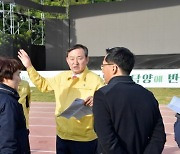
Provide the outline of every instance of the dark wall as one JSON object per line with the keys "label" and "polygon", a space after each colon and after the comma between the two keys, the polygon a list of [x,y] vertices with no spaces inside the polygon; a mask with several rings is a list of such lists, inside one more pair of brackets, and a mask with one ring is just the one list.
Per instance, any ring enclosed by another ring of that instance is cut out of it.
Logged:
{"label": "dark wall", "polygon": [[36,70],[41,71],[46,69],[46,57],[45,46],[35,45],[31,45],[31,50],[29,54],[29,55],[31,59],[31,61]]}
{"label": "dark wall", "polygon": [[14,35],[4,34],[0,34],[1,39],[0,51],[0,55],[2,56],[11,57],[15,58],[19,60],[18,57],[18,53],[19,49],[23,49],[27,52],[31,59],[33,66],[38,70],[45,70],[46,68],[46,59],[45,46],[36,45],[32,45],[30,39],[24,39],[20,37],[17,35],[14,36],[16,37],[11,37]]}
{"label": "dark wall", "polygon": [[48,19],[47,19],[45,23],[45,32],[46,40],[45,44],[46,48],[46,70],[61,70],[68,69],[68,67],[66,63],[66,52],[69,47],[69,21],[67,20]]}
{"label": "dark wall", "polygon": [[[135,64],[134,68],[137,69],[179,69],[180,67],[180,54],[160,54],[162,55],[157,54],[159,55],[136,55],[135,58]],[[104,57],[102,56],[98,56],[100,57],[90,57],[90,58],[89,62],[88,67],[93,70],[99,70],[102,63]]]}
{"label": "dark wall", "polygon": [[0,33],[0,55],[3,56],[12,57],[18,59],[17,57],[19,49],[23,49],[28,53],[30,53],[31,47],[30,39],[23,37],[25,36],[19,35],[12,35],[8,34]]}

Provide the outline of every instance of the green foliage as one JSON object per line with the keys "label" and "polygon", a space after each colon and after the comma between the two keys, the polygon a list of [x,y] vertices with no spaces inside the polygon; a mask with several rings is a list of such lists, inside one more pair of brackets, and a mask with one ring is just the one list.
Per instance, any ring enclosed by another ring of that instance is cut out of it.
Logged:
{"label": "green foliage", "polygon": [[27,31],[27,33],[16,35],[12,35],[8,34],[0,33],[0,55],[12,57],[17,57],[17,53],[20,48],[24,48],[27,51],[29,51],[30,47],[30,37],[31,37],[29,33]]}
{"label": "green foliage", "polygon": [[[175,96],[180,97],[180,88],[148,88],[154,95],[158,101],[160,105],[161,104],[169,104],[169,103],[171,100],[173,96]],[[35,102],[55,102],[55,100],[54,93],[52,92],[44,93],[40,92],[37,88],[33,87],[31,87],[32,97],[32,101]]]}
{"label": "green foliage", "polygon": [[[17,5],[14,5],[13,11],[14,13],[14,20],[13,18],[14,24],[14,28],[16,32],[12,34],[9,30],[10,26],[10,18],[6,16],[5,23],[9,23],[3,27],[3,20],[2,15],[1,13],[0,20],[0,33],[8,34],[6,35],[0,34],[0,49],[4,51],[6,51],[15,47],[16,48],[20,47],[22,42],[26,42],[30,40],[32,44],[36,44],[40,45],[44,44],[44,34],[42,34],[42,29],[44,29],[44,19],[46,18],[67,19],[68,19],[69,7],[71,5],[75,5],[86,4],[104,2],[110,2],[115,0],[31,0],[33,1],[40,4],[44,5],[55,6],[66,7],[67,9],[66,13],[65,14],[55,13],[42,12],[40,11],[31,9]],[[5,3],[4,8],[6,13],[9,9],[10,11],[10,5]],[[18,43],[17,45],[11,44],[10,46],[10,42],[14,42]],[[2,10],[2,6],[0,4],[0,10]],[[33,21],[39,21],[38,23]],[[9,34],[13,35],[11,36],[7,35]],[[19,40],[22,39],[22,41]],[[17,31],[18,28],[18,33]]]}
{"label": "green foliage", "polygon": [[69,6],[72,5],[80,5],[85,4],[98,3],[105,2],[120,1],[124,1],[122,0],[32,0],[35,2],[41,4],[52,6],[58,6],[65,7],[67,8],[67,12],[66,14],[62,14],[48,13],[45,12],[44,15],[45,13],[45,18],[51,18],[66,19],[68,18],[68,14]]}
{"label": "green foliage", "polygon": [[39,91],[36,87],[31,87],[31,98],[32,102],[55,102],[54,92],[53,94],[53,92],[43,93]]}
{"label": "green foliage", "polygon": [[173,96],[175,96],[180,97],[180,88],[149,88],[149,89],[154,95],[160,104],[168,104],[171,100]]}

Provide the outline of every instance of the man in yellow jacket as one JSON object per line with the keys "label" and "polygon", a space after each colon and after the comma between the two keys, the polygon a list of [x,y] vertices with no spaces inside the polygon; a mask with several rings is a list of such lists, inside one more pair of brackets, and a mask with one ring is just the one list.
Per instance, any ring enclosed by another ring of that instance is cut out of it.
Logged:
{"label": "man in yellow jacket", "polygon": [[[56,118],[56,131],[57,135],[56,142],[56,154],[93,154],[96,152],[97,142],[97,137],[94,131],[93,125],[94,119],[92,114],[84,116],[80,119],[76,119],[74,116],[68,119],[59,115],[69,107],[76,98],[84,99],[84,105],[93,106],[93,98],[94,92],[104,85],[104,81],[97,75],[89,70],[87,66],[89,60],[88,55],[88,48],[80,44],[76,44],[76,45],[69,49],[67,52],[66,60],[70,68],[70,71],[65,71],[51,78],[45,78],[40,75],[34,68],[29,57],[25,51],[21,49],[18,53],[18,57],[26,68],[28,73],[31,80],[41,92],[54,91],[55,94],[56,104],[55,114]],[[75,80],[73,76],[76,76]]]}
{"label": "man in yellow jacket", "polygon": [[18,101],[21,105],[22,104],[23,109],[26,120],[26,126],[28,130],[29,128],[29,113],[30,109],[31,97],[30,87],[28,82],[24,80],[21,80],[21,81],[18,87],[18,92],[20,97]]}

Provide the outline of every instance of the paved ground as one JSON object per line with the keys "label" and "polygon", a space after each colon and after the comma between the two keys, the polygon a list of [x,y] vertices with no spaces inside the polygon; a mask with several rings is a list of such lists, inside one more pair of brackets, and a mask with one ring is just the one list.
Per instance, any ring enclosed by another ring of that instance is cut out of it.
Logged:
{"label": "paved ground", "polygon": [[30,143],[32,154],[54,154],[55,152],[55,136],[56,132],[55,127],[54,113],[55,109],[55,103],[32,103],[30,113]]}
{"label": "paved ground", "polygon": [[[55,103],[43,103],[33,102],[31,106],[30,115],[30,142],[32,154],[55,154],[55,136],[56,132],[55,127],[54,113],[55,107]],[[165,126],[167,137],[167,141],[164,149],[163,154],[180,154],[180,150],[174,140],[173,126],[176,119],[175,119],[174,115],[176,114],[165,106],[163,104],[160,108],[163,118],[164,124],[165,122]]]}

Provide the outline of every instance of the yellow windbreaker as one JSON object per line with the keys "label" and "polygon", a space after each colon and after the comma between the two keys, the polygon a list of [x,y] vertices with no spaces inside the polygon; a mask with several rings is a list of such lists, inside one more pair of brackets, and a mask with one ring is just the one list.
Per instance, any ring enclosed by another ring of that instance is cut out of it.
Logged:
{"label": "yellow windbreaker", "polygon": [[21,80],[21,81],[18,87],[18,92],[20,97],[18,101],[21,105],[22,104],[23,109],[26,120],[26,126],[28,130],[29,128],[29,113],[31,100],[31,96],[30,87],[28,82],[24,80]]}
{"label": "yellow windbreaker", "polygon": [[39,75],[37,71],[32,67],[27,69],[29,76],[31,80],[41,92],[54,91],[56,102],[55,116],[56,118],[56,132],[59,137],[63,139],[69,140],[80,141],[90,141],[96,139],[97,137],[94,131],[93,124],[94,122],[93,115],[88,115],[83,117],[79,120],[73,117],[69,119],[59,116],[58,115],[71,105],[71,104],[76,98],[85,99],[89,96],[93,96],[95,91],[97,90],[104,85],[104,81],[97,75],[86,68],[79,78],[74,80],[72,78],[72,71],[65,71],[51,78],[45,78]]}

